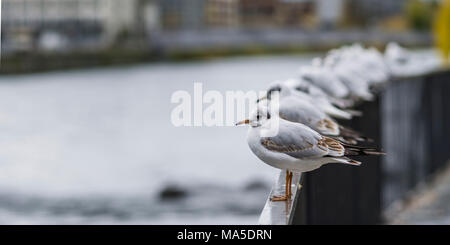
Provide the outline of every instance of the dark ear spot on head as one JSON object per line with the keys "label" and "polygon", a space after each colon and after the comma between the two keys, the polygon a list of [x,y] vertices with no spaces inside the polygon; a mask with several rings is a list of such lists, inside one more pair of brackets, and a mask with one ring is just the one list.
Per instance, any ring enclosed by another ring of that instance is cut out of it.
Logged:
{"label": "dark ear spot on head", "polygon": [[271,117],[270,113],[268,111],[267,113],[267,119],[270,119]]}
{"label": "dark ear spot on head", "polygon": [[301,86],[297,86],[296,89],[296,90],[301,91],[307,93],[309,93],[309,87],[300,85]]}
{"label": "dark ear spot on head", "polygon": [[274,92],[279,92],[281,91],[281,87],[278,85],[273,87],[267,91],[267,99],[270,100],[271,98],[271,94]]}

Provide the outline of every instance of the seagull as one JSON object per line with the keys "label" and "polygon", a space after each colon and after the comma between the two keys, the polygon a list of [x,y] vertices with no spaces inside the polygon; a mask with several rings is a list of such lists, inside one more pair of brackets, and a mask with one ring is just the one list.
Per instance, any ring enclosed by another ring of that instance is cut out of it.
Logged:
{"label": "seagull", "polygon": [[401,47],[398,43],[394,42],[391,42],[386,45],[385,52],[385,58],[387,62],[391,63],[391,65],[395,63],[396,64],[398,65],[407,64],[408,62],[411,58],[411,54],[405,48]]}
{"label": "seagull", "polygon": [[405,48],[401,47],[397,42],[389,42],[386,47],[384,57],[385,61],[388,65],[392,75],[399,77],[400,76],[406,76],[419,75],[437,69],[439,66],[439,60],[432,54],[428,53],[428,55],[421,54],[416,52],[411,52]]}
{"label": "seagull", "polygon": [[311,82],[307,79],[303,78],[291,78],[283,82],[285,85],[293,89],[306,93],[312,97],[320,97],[326,99],[331,103],[334,105],[338,106],[340,108],[345,108],[352,107],[354,104],[353,100],[341,98],[332,97],[334,96],[328,94],[322,89]]}
{"label": "seagull", "polygon": [[359,74],[360,71],[358,71],[353,63],[347,59],[341,59],[338,54],[332,53],[325,58],[324,62],[324,66],[326,66],[333,70],[336,75],[346,86],[350,90],[350,94],[354,97],[358,99],[362,99],[368,101],[374,100],[374,98],[369,89],[369,85],[368,80]]}
{"label": "seagull", "polygon": [[369,82],[372,84],[376,84],[383,83],[387,82],[390,78],[391,74],[389,69],[384,59],[382,54],[376,49],[372,47],[368,49],[360,56],[360,59],[365,66],[365,68],[367,72],[367,74],[371,74],[372,76],[371,80]]}
{"label": "seagull", "polygon": [[354,44],[349,47],[343,47],[335,51],[333,55],[338,55],[341,62],[342,61],[346,61],[352,63],[352,71],[360,77],[365,79],[369,84],[376,84],[380,83],[385,82],[389,79],[389,70],[380,52],[374,48],[365,49],[362,45],[358,44]]}
{"label": "seagull", "polygon": [[360,112],[351,110],[342,110],[334,106],[327,98],[314,96],[314,97],[302,91],[294,89],[284,84],[280,81],[275,81],[270,85],[266,96],[258,100],[259,101],[266,99],[270,99],[271,93],[276,91],[279,92],[280,100],[284,97],[291,96],[295,96],[302,100],[308,101],[315,106],[320,110],[329,115],[336,118],[345,119],[350,119],[354,116],[360,116],[361,114]]}
{"label": "seagull", "polygon": [[329,67],[322,66],[322,61],[319,57],[312,60],[312,65],[308,66],[304,66],[300,67],[299,72],[299,78],[306,80],[311,83],[320,88],[329,95],[336,98],[343,98],[348,96],[350,91],[336,76],[333,72]]}
{"label": "seagull", "polygon": [[[337,138],[337,139],[349,144],[357,144],[357,141],[370,141],[372,140],[351,129],[349,129],[340,125],[329,116],[318,108],[308,100],[304,100],[294,95],[290,95],[289,90],[284,84],[280,84],[279,87],[273,87],[269,89],[269,93],[280,92],[280,98],[278,110],[280,118],[293,122],[301,123],[324,135]],[[268,103],[270,104],[272,95],[267,96]]]}
{"label": "seagull", "polygon": [[[247,136],[247,142],[252,152],[262,161],[271,166],[282,170],[286,170],[286,190],[284,195],[271,197],[271,201],[285,201],[291,198],[292,172],[306,172],[314,170],[328,163],[338,163],[358,166],[362,163],[351,159],[347,156],[370,155],[377,155],[384,154],[373,149],[352,146],[348,146],[334,139],[322,135],[308,127],[302,124],[288,121],[270,113],[267,107],[258,106],[256,110],[252,112],[250,118],[236,123],[236,125],[246,124],[250,125]],[[278,125],[278,133],[274,136],[266,136],[263,131],[274,126],[272,125]]]}
{"label": "seagull", "polygon": [[[337,139],[346,143],[355,145],[359,141],[365,141],[372,142],[373,140],[366,137],[358,132],[340,125],[333,119],[314,105],[310,101],[301,99],[301,98],[291,94],[289,89],[284,82],[270,88],[268,92],[269,93],[279,92],[280,101],[278,106],[279,116],[285,120],[293,122],[301,123],[322,134],[327,136],[334,137]],[[270,104],[272,96],[269,95],[266,98]]]}

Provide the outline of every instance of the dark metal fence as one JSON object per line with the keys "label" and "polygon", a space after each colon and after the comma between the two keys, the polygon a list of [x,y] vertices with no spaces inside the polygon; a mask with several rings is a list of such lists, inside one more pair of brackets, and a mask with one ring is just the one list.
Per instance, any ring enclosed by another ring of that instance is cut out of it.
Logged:
{"label": "dark metal fence", "polygon": [[423,76],[395,79],[387,85],[376,101],[361,104],[357,109],[363,112],[365,116],[341,123],[361,132],[382,146],[387,155],[383,157],[372,156],[356,159],[364,162],[360,167],[349,166],[340,164],[328,164],[315,171],[303,174],[301,179],[303,188],[297,190],[295,206],[291,210],[289,224],[378,224],[383,223],[383,211],[393,202],[401,199],[418,184],[424,181],[437,170],[443,167],[450,158],[450,99],[445,96],[450,93],[450,71],[442,71]]}
{"label": "dark metal fence", "polygon": [[381,109],[384,117],[382,123],[384,128],[382,137],[385,148],[389,150],[389,154],[384,158],[383,173],[385,180],[383,184],[384,202],[385,207],[394,201],[405,197],[409,190],[425,180],[437,170],[444,166],[450,157],[450,100],[445,95],[450,93],[450,72],[437,72],[421,77],[416,77],[405,79],[398,79],[392,82],[389,87],[382,95],[382,105]]}

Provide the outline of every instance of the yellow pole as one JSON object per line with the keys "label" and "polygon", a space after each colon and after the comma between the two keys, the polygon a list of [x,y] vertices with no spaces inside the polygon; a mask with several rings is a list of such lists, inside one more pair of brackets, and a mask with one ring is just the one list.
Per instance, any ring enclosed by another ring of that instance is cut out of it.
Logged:
{"label": "yellow pole", "polygon": [[449,58],[450,50],[450,0],[442,0],[438,10],[436,16],[434,23],[434,34],[435,44],[440,51],[443,59],[443,64],[447,67],[450,63]]}

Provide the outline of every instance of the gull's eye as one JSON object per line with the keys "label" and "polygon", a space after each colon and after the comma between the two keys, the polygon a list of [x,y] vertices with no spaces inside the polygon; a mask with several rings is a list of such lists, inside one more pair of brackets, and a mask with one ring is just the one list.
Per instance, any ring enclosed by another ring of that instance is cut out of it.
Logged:
{"label": "gull's eye", "polygon": [[258,113],[256,118],[257,118],[258,121],[260,119],[260,115]]}

